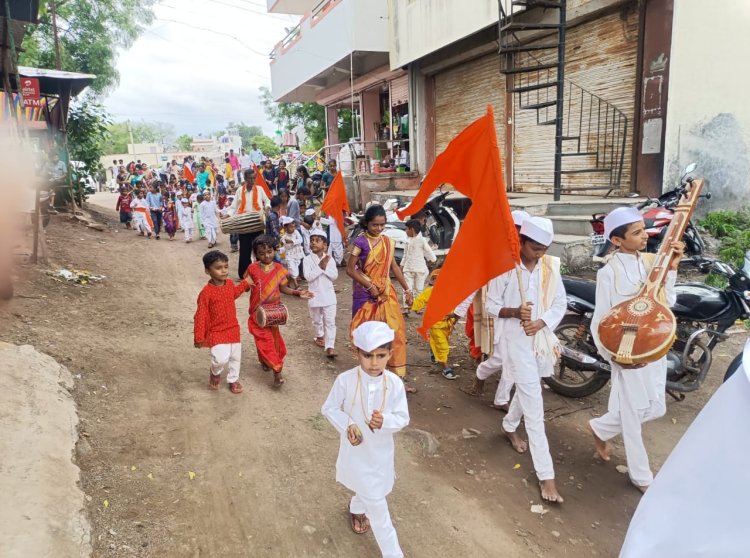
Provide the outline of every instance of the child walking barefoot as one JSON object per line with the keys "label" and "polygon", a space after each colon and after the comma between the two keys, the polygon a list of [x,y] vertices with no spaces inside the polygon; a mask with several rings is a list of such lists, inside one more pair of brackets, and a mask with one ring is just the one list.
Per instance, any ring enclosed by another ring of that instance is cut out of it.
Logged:
{"label": "child walking barefoot", "polygon": [[239,381],[241,357],[241,347],[240,328],[236,315],[235,300],[252,287],[245,279],[236,285],[228,278],[229,270],[228,256],[219,251],[215,250],[206,253],[203,257],[205,272],[210,278],[209,282],[205,285],[198,297],[197,308],[194,318],[194,344],[196,348],[206,347],[210,348],[211,358],[209,381],[209,387],[214,390],[218,390],[222,371],[227,368],[227,383],[231,393],[238,394],[242,392],[242,386]]}
{"label": "child walking barefoot", "polygon": [[261,306],[273,307],[281,305],[281,293],[307,299],[313,298],[313,294],[308,291],[291,289],[288,285],[288,273],[284,266],[274,261],[276,249],[274,240],[266,235],[261,235],[253,241],[253,250],[256,260],[248,267],[245,275],[252,288],[250,299],[248,327],[254,338],[259,360],[264,369],[271,369],[274,374],[274,387],[280,387],[285,381],[282,375],[283,361],[286,355],[286,346],[278,325],[262,327],[258,324],[256,313]]}
{"label": "child walking barefoot", "polygon": [[386,497],[393,489],[395,476],[393,435],[409,424],[409,415],[404,384],[397,375],[385,369],[391,355],[394,332],[386,323],[370,321],[362,324],[354,330],[352,336],[360,366],[339,374],[321,411],[340,434],[340,445],[336,468],[336,480],[354,492],[349,507],[351,527],[356,534],[365,534],[371,526],[383,558],[403,558],[403,554],[389,512]]}
{"label": "child walking barefoot", "polygon": [[336,298],[333,282],[338,278],[338,271],[335,261],[330,255],[326,254],[327,246],[327,235],[322,229],[310,229],[310,248],[312,252],[303,259],[303,270],[310,291],[314,296],[308,303],[311,317],[315,331],[315,343],[320,347],[325,347],[326,357],[333,358],[337,356],[334,346],[336,335],[335,319],[336,315]]}
{"label": "child walking barefoot", "polygon": [[180,200],[180,204],[178,207],[178,220],[183,230],[185,242],[189,244],[192,240],[192,234],[194,227],[192,208],[188,197],[184,197]]}

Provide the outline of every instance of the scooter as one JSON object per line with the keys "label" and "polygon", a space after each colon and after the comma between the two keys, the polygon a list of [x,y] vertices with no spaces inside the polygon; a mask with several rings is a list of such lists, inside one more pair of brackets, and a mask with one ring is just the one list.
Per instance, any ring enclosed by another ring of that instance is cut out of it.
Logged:
{"label": "scooter", "polygon": [[[750,318],[750,251],[747,251],[742,269],[736,270],[724,262],[704,259],[704,269],[725,277],[729,285],[723,290],[700,283],[684,283],[676,285],[676,304],[671,308],[677,320],[677,339],[667,355],[667,392],[677,400],[683,400],[686,394],[701,388],[712,362],[712,352],[718,343],[727,338],[727,331],[736,321]],[[549,387],[560,395],[577,398],[591,395],[606,385],[611,375],[610,365],[599,355],[590,331],[591,320],[594,312],[596,283],[590,280],[563,277],[569,311],[555,331],[561,343],[561,357],[553,375],[545,380]]]}
{"label": "scooter", "polygon": [[[697,165],[693,162],[685,170],[680,180],[680,185],[676,188],[663,194],[657,198],[649,198],[635,207],[642,213],[648,235],[647,252],[657,253],[669,225],[674,217],[674,209],[691,179],[689,175],[695,171]],[[594,251],[593,257],[595,261],[601,261],[614,247],[609,240],[604,237],[604,219],[606,213],[592,214],[591,224],[593,229],[592,240]],[[686,262],[701,258],[706,246],[695,225],[690,220],[682,239],[685,245]],[[711,198],[711,193],[705,193],[701,197],[707,199]]]}
{"label": "scooter", "polygon": [[[440,265],[446,256],[459,231],[461,225],[460,220],[454,210],[443,203],[450,192],[442,190],[438,195],[430,198],[421,211],[427,216],[422,231],[430,242]],[[383,205],[386,210],[386,224],[383,234],[395,240],[395,258],[398,264],[401,260],[408,240],[406,232],[406,222],[399,219],[395,211],[397,204],[397,200],[387,200]],[[359,222],[363,215],[352,215],[348,222],[349,228],[349,244],[362,232]]]}

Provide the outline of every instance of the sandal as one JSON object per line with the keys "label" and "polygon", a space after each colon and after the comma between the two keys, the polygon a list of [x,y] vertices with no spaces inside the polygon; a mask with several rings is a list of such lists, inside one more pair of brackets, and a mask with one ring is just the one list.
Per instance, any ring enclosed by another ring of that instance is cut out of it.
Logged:
{"label": "sandal", "polygon": [[454,371],[452,368],[447,368],[442,371],[442,376],[447,379],[450,380],[454,380],[458,378],[458,376]]}
{"label": "sandal", "polygon": [[336,358],[338,355],[338,353],[332,348],[328,348],[330,349],[326,349],[326,356],[327,358],[332,359]]}
{"label": "sandal", "polygon": [[[351,520],[351,527],[353,531],[357,534],[364,534],[368,532],[370,527],[369,520],[365,514],[354,514],[350,512]],[[357,526],[357,521],[359,524],[359,529]]]}
{"label": "sandal", "polygon": [[325,342],[323,338],[314,338],[314,342],[316,346],[323,348],[325,346]]}
{"label": "sandal", "polygon": [[209,388],[213,390],[218,390],[220,385],[221,375],[215,375],[210,372],[209,373],[210,377],[209,378]]}
{"label": "sandal", "polygon": [[228,383],[228,386],[232,394],[241,394],[243,390],[243,387],[239,381],[234,382]]}

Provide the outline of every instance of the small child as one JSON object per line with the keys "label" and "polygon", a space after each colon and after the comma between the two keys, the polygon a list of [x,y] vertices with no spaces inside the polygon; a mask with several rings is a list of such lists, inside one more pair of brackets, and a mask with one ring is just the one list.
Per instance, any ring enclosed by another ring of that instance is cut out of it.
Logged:
{"label": "small child", "polygon": [[200,205],[203,201],[203,194],[199,193],[194,193],[191,197],[192,206],[193,212],[193,216],[195,228],[199,240],[205,239],[205,229],[200,216]]}
{"label": "small child", "polygon": [[250,297],[248,328],[254,338],[259,360],[265,371],[271,369],[274,374],[274,387],[280,387],[285,381],[282,375],[283,361],[286,354],[286,347],[279,326],[271,326],[263,327],[259,326],[256,320],[256,312],[260,306],[276,306],[281,305],[281,293],[307,299],[313,296],[311,292],[291,289],[288,285],[288,272],[281,264],[274,262],[276,247],[274,240],[266,235],[261,235],[253,241],[253,250],[256,260],[247,269],[245,276],[252,289]]}
{"label": "small child", "polygon": [[131,202],[130,206],[133,211],[135,228],[139,233],[140,236],[144,236],[146,233],[149,238],[152,236],[153,226],[148,205],[145,199],[145,195],[142,190],[138,190],[136,199]]}
{"label": "small child", "polygon": [[205,231],[208,242],[208,249],[213,248],[217,243],[217,234],[219,225],[217,217],[218,215],[218,209],[215,202],[214,202],[210,191],[206,190],[203,195],[203,200],[200,204],[200,219]]}
{"label": "small child", "polygon": [[273,196],[270,200],[270,210],[266,222],[266,234],[276,240],[276,246],[278,246],[281,238],[281,231],[279,210],[281,206],[281,198],[278,196]]}
{"label": "small child", "polygon": [[327,246],[327,235],[322,229],[310,229],[310,248],[312,253],[306,256],[303,261],[304,276],[308,282],[309,291],[315,295],[308,302],[309,309],[315,332],[315,344],[325,349],[326,357],[335,358],[337,354],[334,348],[336,335],[336,327],[335,322],[337,301],[334,289],[334,282],[338,276],[338,270],[335,262],[330,255],[326,254]]}
{"label": "small child", "polygon": [[[450,350],[449,341],[450,336],[457,321],[458,317],[454,312],[447,316],[433,325],[428,332],[430,346],[433,360],[437,365],[442,367],[442,373],[443,377],[449,380],[454,380],[458,377],[448,363],[448,359]],[[414,299],[411,309],[417,312],[421,311],[427,306],[433,289],[434,283],[440,271],[435,269],[430,275],[429,282],[430,286],[423,290],[421,294]]]}
{"label": "small child", "polygon": [[[415,298],[422,292],[428,273],[427,261],[434,263],[437,259],[426,238],[421,235],[421,223],[416,219],[411,219],[406,224],[406,231],[408,239],[401,262],[401,265],[405,279]],[[409,312],[408,306],[405,303],[405,313]]]}
{"label": "small child", "polygon": [[[610,460],[611,439],[622,434],[631,484],[644,493],[653,480],[647,452],[642,439],[642,423],[662,417],[666,413],[665,388],[667,372],[666,356],[648,364],[636,365],[623,365],[613,361],[610,354],[601,345],[598,334],[598,324],[612,307],[634,297],[647,279],[656,259],[655,255],[640,252],[646,248],[648,237],[642,215],[636,208],[622,207],[611,211],[604,219],[605,236],[617,249],[607,263],[597,272],[595,308],[590,329],[599,352],[611,365],[611,390],[607,413],[589,421],[588,428],[593,436],[597,453],[605,462]],[[672,246],[674,256],[669,265],[663,290],[659,296],[669,307],[676,302],[675,287],[678,266],[684,252],[684,243],[675,241]]]}
{"label": "small child", "polygon": [[185,242],[189,244],[192,240],[192,234],[194,226],[192,211],[192,207],[188,197],[184,197],[180,200],[180,204],[178,207],[178,216],[179,222],[183,230]]}
{"label": "small child", "polygon": [[339,454],[336,465],[336,480],[355,493],[349,505],[351,529],[358,534],[366,533],[371,526],[383,558],[400,558],[404,556],[399,544],[398,537],[390,517],[386,497],[392,491],[395,477],[393,435],[409,424],[409,414],[403,381],[395,374],[385,369],[392,352],[394,332],[386,323],[370,321],[362,324],[353,331],[353,340],[360,366],[342,373],[337,377],[321,412],[336,429],[340,436]]}
{"label": "small child", "polygon": [[311,209],[308,209],[303,217],[301,221],[300,232],[303,238],[303,250],[305,257],[311,253],[310,246],[310,238],[311,232],[314,227],[316,219],[315,218],[315,210]]}
{"label": "small child", "polygon": [[123,184],[120,188],[120,192],[116,204],[116,209],[119,213],[120,223],[125,224],[127,229],[131,229],[132,214],[131,203],[133,201],[133,197]]}
{"label": "small child", "polygon": [[241,344],[240,329],[236,314],[235,300],[252,287],[245,279],[236,285],[228,278],[229,270],[228,257],[220,251],[214,250],[206,253],[203,257],[205,272],[211,278],[200,292],[197,303],[197,308],[194,318],[194,344],[195,348],[210,347],[211,361],[209,379],[209,388],[215,390],[219,388],[222,370],[227,369],[227,384],[232,394],[241,394],[243,389],[239,381],[241,358]]}
{"label": "small child", "polygon": [[281,218],[280,222],[284,230],[281,240],[281,244],[283,248],[291,283],[294,289],[298,288],[298,280],[301,262],[304,257],[303,242],[302,235],[296,229],[296,224],[292,218],[285,216]]}

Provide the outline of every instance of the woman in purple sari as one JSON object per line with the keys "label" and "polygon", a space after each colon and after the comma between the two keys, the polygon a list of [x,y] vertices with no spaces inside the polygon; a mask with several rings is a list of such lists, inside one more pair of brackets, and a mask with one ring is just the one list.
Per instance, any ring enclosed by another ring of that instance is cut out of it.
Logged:
{"label": "woman in purple sari", "polygon": [[164,226],[170,240],[173,240],[178,229],[179,225],[177,214],[175,194],[173,193],[168,197],[163,197],[163,216]]}

